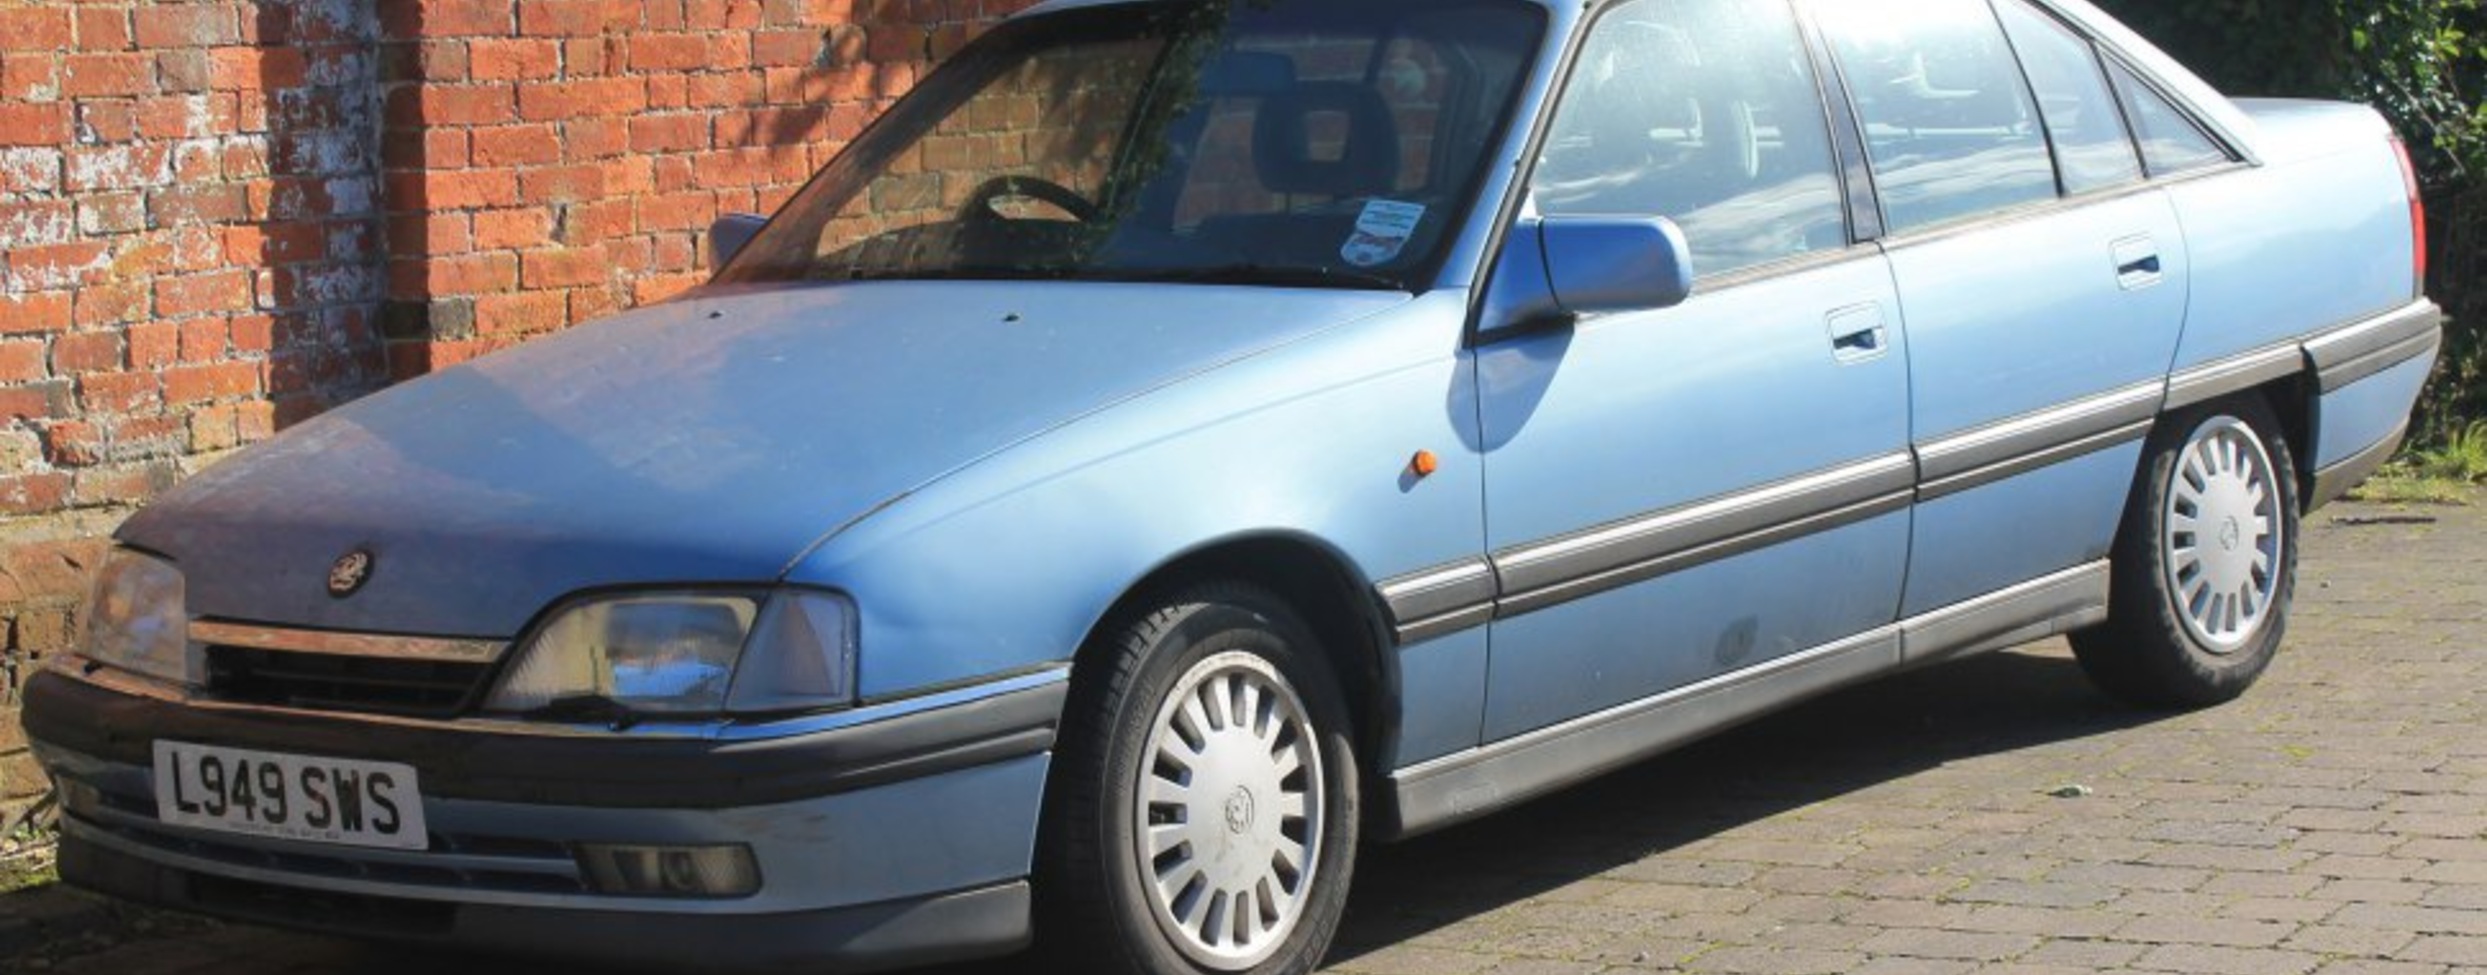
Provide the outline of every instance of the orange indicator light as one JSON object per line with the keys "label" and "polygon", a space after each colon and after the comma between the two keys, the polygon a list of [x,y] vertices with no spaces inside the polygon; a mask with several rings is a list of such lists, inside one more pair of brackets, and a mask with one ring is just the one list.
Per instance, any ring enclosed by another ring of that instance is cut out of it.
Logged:
{"label": "orange indicator light", "polygon": [[1426,450],[1420,450],[1414,456],[1410,464],[1410,468],[1418,477],[1429,477],[1438,470],[1438,458],[1433,452]]}

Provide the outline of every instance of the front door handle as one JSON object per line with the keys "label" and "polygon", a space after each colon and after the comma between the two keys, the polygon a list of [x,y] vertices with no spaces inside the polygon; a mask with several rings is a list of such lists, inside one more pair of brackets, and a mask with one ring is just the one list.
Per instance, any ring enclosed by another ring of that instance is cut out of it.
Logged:
{"label": "front door handle", "polygon": [[2128,291],[2154,286],[2163,279],[2163,261],[2154,240],[2147,234],[2124,238],[2114,242],[2111,249],[2119,286]]}

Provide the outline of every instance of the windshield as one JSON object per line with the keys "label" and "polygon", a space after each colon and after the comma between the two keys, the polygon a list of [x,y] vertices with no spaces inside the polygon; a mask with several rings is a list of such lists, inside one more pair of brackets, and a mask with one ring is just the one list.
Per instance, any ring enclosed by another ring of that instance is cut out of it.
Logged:
{"label": "windshield", "polygon": [[965,278],[1195,281],[1422,290],[1473,196],[1544,23],[1538,8],[1510,0],[1211,0],[1077,9],[1004,23],[942,67],[797,194],[717,279],[726,282]]}

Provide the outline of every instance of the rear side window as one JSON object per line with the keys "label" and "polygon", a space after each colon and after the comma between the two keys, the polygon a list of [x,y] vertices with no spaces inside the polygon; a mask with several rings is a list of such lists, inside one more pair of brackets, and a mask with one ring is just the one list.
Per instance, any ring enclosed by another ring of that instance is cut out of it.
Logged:
{"label": "rear side window", "polygon": [[2227,150],[2203,130],[2194,121],[2120,63],[2109,60],[2108,70],[2133,122],[2143,158],[2150,176],[2157,177],[2220,165],[2233,161]]}
{"label": "rear side window", "polygon": [[2143,179],[2142,166],[2095,52],[2088,41],[2057,20],[2016,0],[2000,0],[1996,7],[2028,76],[2055,152],[2065,193],[2077,194],[2134,183]]}
{"label": "rear side window", "polygon": [[1564,92],[1530,186],[1540,212],[1551,215],[1643,214],[1669,217],[1684,230],[1698,275],[1720,274],[1847,244],[1845,214],[1820,94],[1801,35],[1785,0],[1635,0],[1611,10],[1594,24]]}
{"label": "rear side window", "polygon": [[1847,76],[1888,224],[1896,232],[1961,220],[2023,204],[2056,198],[2057,184],[2041,120],[2001,28],[1985,0],[1848,0],[1820,5],[1822,25]]}

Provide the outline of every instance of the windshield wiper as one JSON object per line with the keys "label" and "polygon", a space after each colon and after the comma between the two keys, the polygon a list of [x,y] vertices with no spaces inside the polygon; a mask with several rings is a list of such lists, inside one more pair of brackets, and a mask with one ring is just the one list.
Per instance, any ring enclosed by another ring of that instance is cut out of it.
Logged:
{"label": "windshield wiper", "polygon": [[1401,278],[1349,268],[1293,265],[1266,265],[1250,263],[1234,263],[1223,265],[1105,272],[1119,276],[1128,275],[1132,280],[1212,284],[1265,284],[1269,285],[1341,288],[1374,288],[1405,291],[1410,290]]}

